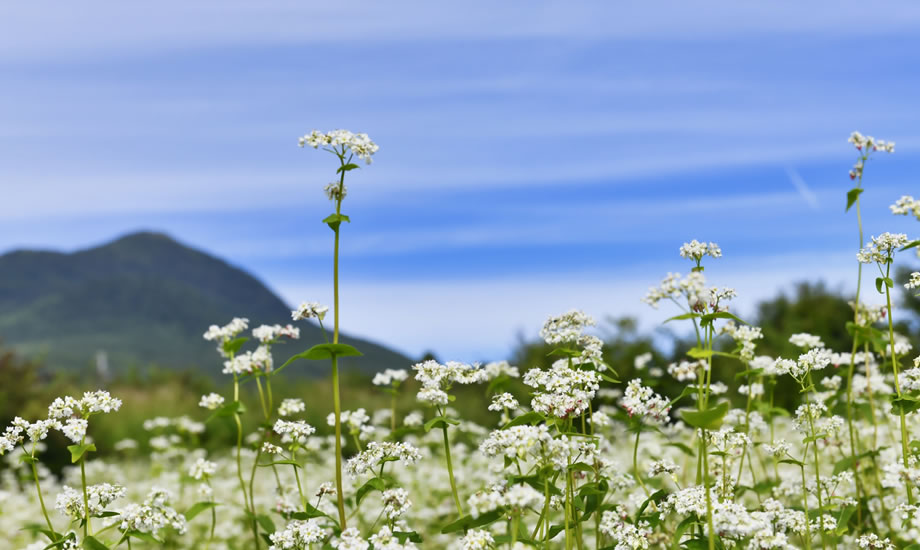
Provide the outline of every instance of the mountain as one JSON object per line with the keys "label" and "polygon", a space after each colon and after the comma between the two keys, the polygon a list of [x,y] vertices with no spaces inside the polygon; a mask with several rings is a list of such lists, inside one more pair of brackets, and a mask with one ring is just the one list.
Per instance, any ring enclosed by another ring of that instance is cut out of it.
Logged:
{"label": "mountain", "polygon": [[[72,253],[22,250],[0,255],[0,343],[30,357],[39,357],[51,368],[81,368],[95,363],[97,354],[103,351],[112,370],[152,366],[200,369],[219,373],[222,367],[214,345],[201,337],[210,324],[226,324],[232,317],[248,317],[252,326],[290,322],[290,308],[254,276],[215,257],[186,246],[161,233],[138,232],[101,246]],[[342,359],[343,367],[372,372],[386,368],[406,368],[411,362],[406,356],[377,344],[344,335],[341,340],[362,350],[364,357]],[[300,321],[301,340],[274,347],[276,364],[316,343],[324,341],[318,326]],[[286,369],[324,376],[329,366],[325,363],[303,361]]]}

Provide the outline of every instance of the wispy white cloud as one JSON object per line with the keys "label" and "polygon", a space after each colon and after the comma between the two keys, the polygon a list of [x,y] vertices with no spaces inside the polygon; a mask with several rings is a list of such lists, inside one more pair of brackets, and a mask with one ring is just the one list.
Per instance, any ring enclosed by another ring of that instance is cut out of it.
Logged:
{"label": "wispy white cloud", "polygon": [[802,199],[812,209],[817,210],[820,208],[820,204],[817,195],[813,192],[799,173],[792,167],[787,167],[786,172],[791,182]]}

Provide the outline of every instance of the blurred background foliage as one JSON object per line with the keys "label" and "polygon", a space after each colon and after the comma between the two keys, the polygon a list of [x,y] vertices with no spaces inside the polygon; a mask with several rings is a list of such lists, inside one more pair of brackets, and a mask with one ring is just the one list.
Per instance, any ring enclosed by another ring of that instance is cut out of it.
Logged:
{"label": "blurred background foliage", "polygon": [[[197,405],[201,395],[214,391],[229,396],[233,390],[228,380],[214,376],[219,370],[219,359],[215,353],[212,363],[196,369],[136,369],[101,377],[93,368],[52,370],[38,362],[21,358],[9,351],[0,352],[0,425],[5,426],[16,416],[32,419],[45,417],[47,405],[56,397],[104,387],[125,402],[118,414],[98,416],[90,430],[102,455],[117,453],[114,444],[126,438],[139,443],[138,453],[147,453],[150,437],[158,433],[144,430],[144,421],[151,418],[185,416],[203,423],[210,413]],[[849,352],[852,342],[844,324],[852,318],[852,310],[843,294],[820,283],[801,282],[792,291],[758,304],[753,317],[745,320],[762,328],[764,337],[757,342],[757,355],[794,358],[801,352],[787,341],[792,333],[807,332],[820,336],[830,350]],[[640,354],[651,353],[653,358],[648,365],[666,369],[670,363],[684,359],[686,350],[695,344],[685,327],[670,322],[650,332],[640,332],[636,319],[612,317],[599,322],[598,330],[605,343],[605,357],[623,383],[639,376],[665,396],[677,396],[685,385],[666,374],[652,379],[648,369],[637,370],[633,362]],[[327,378],[285,375],[273,384],[275,404],[287,397],[302,397],[308,404],[305,419],[323,434],[330,433],[325,418],[332,409],[330,383]],[[369,412],[390,407],[391,395],[371,384],[371,375],[358,369],[347,372],[343,379],[343,410],[365,409]],[[483,387],[458,387],[453,406],[462,418],[487,426],[497,425],[500,415],[487,410],[489,400]],[[920,342],[920,299],[901,291],[896,313],[896,330],[910,339],[916,351]],[[548,367],[552,362],[548,347],[537,340],[521,338],[509,362],[524,371],[534,367]],[[233,446],[234,431],[226,419],[217,418],[207,423],[207,429],[194,444],[211,450]],[[743,369],[737,361],[717,357],[713,366],[715,378],[729,385],[729,396],[737,405],[743,403],[733,390],[743,382],[734,376]],[[400,389],[396,412],[399,418],[414,410],[428,412],[413,399],[418,385],[410,378]],[[49,436],[46,461],[54,470],[67,464],[66,443],[57,432]],[[798,391],[791,380],[780,380],[776,404],[792,410],[798,403]],[[249,423],[259,422],[258,399],[254,386],[244,386],[243,399],[253,413],[244,416]],[[518,381],[510,381],[500,391],[511,391],[526,405],[528,389]],[[907,279],[910,270],[904,269],[897,275],[900,283]],[[733,346],[729,337],[721,337],[722,348]],[[831,376],[838,373],[832,366],[821,374]],[[445,359],[428,352],[422,359]]]}

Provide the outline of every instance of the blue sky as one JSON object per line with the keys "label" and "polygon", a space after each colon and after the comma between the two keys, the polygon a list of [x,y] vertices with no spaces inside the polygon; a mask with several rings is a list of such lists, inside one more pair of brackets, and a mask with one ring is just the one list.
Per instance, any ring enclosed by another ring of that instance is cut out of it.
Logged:
{"label": "blue sky", "polygon": [[706,272],[715,284],[737,287],[740,312],[799,279],[823,279],[846,290],[855,276],[856,220],[842,212],[854,152],[845,140],[853,129],[897,142],[897,153],[870,162],[865,199],[866,232],[920,232],[916,221],[890,216],[886,207],[903,194],[920,194],[920,5],[913,2],[655,2],[301,2],[165,2],[153,8],[125,2],[89,2],[50,10],[29,2],[0,5],[0,153],[0,250],[28,247],[76,250],[136,229],[158,229],[250,270],[289,301],[331,300],[331,233],[319,222],[331,208],[321,192],[336,168],[326,154],[297,148],[296,138],[314,128],[365,131],[382,147],[373,165],[351,174],[345,210],[354,220],[343,233],[343,327],[415,354],[431,348],[443,357],[469,360],[502,357],[522,334],[533,337],[545,316],[575,307],[596,316],[637,314],[649,329],[671,312],[648,310],[638,299],[668,271],[687,271],[676,250],[689,238],[719,241],[726,256]]}

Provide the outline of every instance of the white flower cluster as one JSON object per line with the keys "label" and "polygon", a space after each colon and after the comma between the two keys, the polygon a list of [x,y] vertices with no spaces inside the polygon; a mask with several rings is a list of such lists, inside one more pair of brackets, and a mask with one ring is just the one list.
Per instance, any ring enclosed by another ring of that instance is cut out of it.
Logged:
{"label": "white flower cluster", "polygon": [[199,406],[203,408],[211,410],[215,410],[222,406],[225,401],[224,397],[216,393],[213,392],[202,396],[199,402]]}
{"label": "white flower cluster", "polygon": [[489,457],[502,457],[523,459],[529,456],[538,457],[545,452],[544,447],[550,444],[553,438],[545,424],[541,424],[536,426],[522,425],[492,431],[479,447],[480,452]]}
{"label": "white flower cluster", "polygon": [[641,301],[657,309],[659,301],[666,299],[676,301],[678,296],[682,296],[691,310],[700,312],[708,306],[713,310],[719,311],[719,302],[734,299],[737,295],[734,289],[728,288],[706,287],[706,280],[702,272],[693,272],[683,279],[679,273],[669,273],[662,281],[658,287],[650,287],[646,295]]}
{"label": "white flower cluster", "polygon": [[492,400],[487,410],[493,411],[514,410],[519,407],[519,403],[513,395],[507,392],[493,396]]}
{"label": "white flower cluster", "polygon": [[433,405],[446,405],[449,400],[447,392],[453,383],[470,384],[483,382],[487,380],[485,371],[474,366],[454,361],[441,364],[433,360],[429,360],[413,365],[412,369],[416,371],[415,379],[421,383],[422,387],[416,396],[419,401]]}
{"label": "white flower cluster", "polygon": [[347,186],[341,181],[333,181],[324,186],[324,192],[329,200],[332,201],[338,202],[344,199],[347,195]]}
{"label": "white flower cluster", "polygon": [[860,250],[857,254],[857,258],[860,263],[884,263],[888,261],[897,249],[904,247],[910,242],[906,234],[894,234],[886,232],[877,237],[873,236],[869,245]]}
{"label": "white flower cluster", "polygon": [[920,200],[915,200],[912,196],[904,195],[893,204],[889,208],[894,215],[912,215],[920,221]]}
{"label": "white flower cluster", "polygon": [[531,402],[531,406],[534,410],[543,414],[560,418],[566,418],[580,415],[587,410],[599,387],[600,377],[596,371],[571,368],[567,359],[561,359],[554,362],[551,368],[547,372],[540,369],[532,369],[525,373],[523,380],[524,384],[537,389]]}
{"label": "white flower cluster", "polygon": [[218,341],[217,350],[222,356],[227,357],[224,345],[234,339],[243,331],[248,329],[249,320],[246,318],[233,318],[230,323],[221,327],[217,325],[211,325],[208,330],[204,333],[203,338],[208,341]]}
{"label": "white flower cluster", "polygon": [[740,355],[744,361],[750,361],[754,359],[756,347],[755,340],[762,339],[763,335],[760,327],[745,325],[737,326],[734,321],[729,321],[722,327],[721,331],[730,335],[737,344],[741,345]]}
{"label": "white flower cluster", "polygon": [[615,550],[648,549],[650,543],[649,539],[652,534],[648,522],[641,522],[637,525],[631,522],[627,514],[620,509],[612,511],[604,511],[599,528],[601,532],[611,537],[616,543]]}
{"label": "white flower cluster", "polygon": [[408,491],[403,488],[394,488],[383,491],[382,496],[382,501],[384,505],[383,513],[392,521],[397,519],[403,515],[412,505]]}
{"label": "white flower cluster", "polygon": [[369,547],[369,543],[362,538],[358,529],[353,526],[342,531],[338,540],[333,542],[333,547],[339,550],[367,550]]}
{"label": "white flower cluster", "polygon": [[289,324],[284,326],[277,324],[272,325],[262,325],[252,330],[253,337],[260,341],[263,344],[271,343],[282,337],[286,337],[292,339],[299,339],[300,335],[300,329]]}
{"label": "white flower cluster", "polygon": [[908,290],[913,289],[920,288],[920,272],[913,272],[910,276],[910,280],[904,285]]}
{"label": "white flower cluster", "polygon": [[896,546],[890,542],[889,538],[881,539],[877,534],[871,533],[872,534],[861,535],[857,540],[857,545],[861,548],[867,549],[890,550],[896,550]]}
{"label": "white flower cluster", "polygon": [[384,525],[378,532],[370,537],[369,541],[373,546],[374,550],[417,550],[417,546],[411,540],[406,540],[405,543],[400,543],[398,538],[394,534],[389,526]]}
{"label": "white flower cluster", "polygon": [[304,401],[299,398],[284,398],[278,409],[278,414],[283,417],[293,416],[294,415],[305,411],[306,407]]}
{"label": "white flower cluster", "polygon": [[405,369],[386,369],[382,372],[376,373],[372,381],[373,385],[384,386],[388,386],[400,383],[408,379],[409,372]]}
{"label": "white flower cluster", "polygon": [[577,342],[582,335],[585,328],[596,324],[593,318],[581,311],[577,310],[571,310],[561,315],[550,317],[547,319],[540,331],[540,336],[548,345],[557,345]]}
{"label": "white flower cluster", "polygon": [[718,258],[722,256],[721,248],[715,243],[711,242],[707,243],[698,241],[695,239],[688,243],[684,243],[680,248],[680,257],[687,258],[699,262],[703,257],[708,255],[713,258]]}
{"label": "white flower cluster", "polygon": [[287,524],[283,530],[272,533],[269,537],[272,543],[268,550],[308,550],[312,544],[322,541],[326,536],[325,530],[320,525],[316,519],[309,519],[307,520],[294,520]]}
{"label": "white flower cluster", "polygon": [[299,142],[300,148],[309,145],[315,149],[321,146],[329,145],[333,147],[343,147],[368,164],[372,162],[371,156],[379,150],[379,146],[374,143],[366,133],[353,133],[347,130],[339,129],[324,133],[317,130],[312,130],[311,133],[299,138]]}
{"label": "white flower cluster", "polygon": [[316,431],[314,427],[302,420],[294,421],[289,421],[278,419],[273,426],[273,431],[277,434],[282,436],[282,443],[296,443],[303,445],[308,437]]}
{"label": "white flower cluster", "polygon": [[143,504],[131,504],[125,507],[115,519],[120,522],[119,527],[120,531],[138,531],[144,533],[154,534],[165,528],[170,527],[182,535],[186,530],[186,518],[169,505],[171,498],[169,492],[163,489],[155,487],[149,492]]}
{"label": "white flower cluster", "polygon": [[853,144],[858,150],[867,152],[872,151],[881,151],[889,153],[893,153],[895,148],[895,143],[892,141],[878,140],[871,136],[863,136],[859,131],[853,131],[848,139],[848,143]]}
{"label": "white flower cluster", "polygon": [[824,348],[825,345],[819,336],[817,336],[807,333],[798,333],[790,335],[789,342],[798,347],[803,349],[810,350],[816,348]]}
{"label": "white flower cluster", "polygon": [[655,422],[663,422],[667,420],[670,409],[670,405],[669,401],[656,393],[651,388],[642,385],[641,379],[637,378],[629,382],[623,396],[620,401],[620,405],[625,409],[630,416],[638,415],[644,420]]}
{"label": "white flower cluster", "polygon": [[[341,411],[340,416],[340,422],[348,427],[350,434],[358,436],[363,440],[368,440],[376,429],[370,422],[371,419],[364,408],[360,408],[354,411]],[[331,426],[335,426],[335,413],[330,413],[327,417],[327,425]]]}
{"label": "white flower cluster", "polygon": [[510,378],[520,378],[519,368],[511,365],[505,360],[486,363],[482,368],[484,375],[487,380],[493,380],[501,376],[506,376]]}
{"label": "white flower cluster", "polygon": [[[122,486],[103,483],[102,484],[90,485],[86,487],[89,511],[89,515],[95,517],[100,515],[114,501],[125,496],[127,490]],[[74,489],[64,484],[61,492],[56,496],[55,508],[62,514],[68,516],[74,520],[80,520],[85,517],[84,498],[82,489]]]}
{"label": "white flower cluster", "polygon": [[346,464],[345,469],[353,478],[367,471],[372,470],[384,461],[397,460],[404,465],[411,465],[421,459],[421,455],[418,449],[410,443],[402,442],[381,442],[371,441],[366,449],[349,459]]}
{"label": "white flower cluster", "polygon": [[706,370],[708,365],[705,361],[699,360],[690,362],[681,360],[679,363],[673,363],[668,366],[667,372],[680,382],[695,381],[698,373]]}
{"label": "white flower cluster", "polygon": [[469,530],[461,540],[462,550],[489,550],[495,547],[495,541],[492,535],[488,531],[477,529]]}
{"label": "white flower cluster", "polygon": [[495,486],[477,492],[469,497],[468,502],[470,509],[470,514],[473,518],[477,518],[481,515],[503,508],[507,508],[519,511],[525,509],[542,507],[544,503],[544,495],[527,485],[520,484],[509,487]]}
{"label": "white flower cluster", "polygon": [[317,302],[302,302],[297,309],[292,310],[292,319],[296,321],[299,320],[304,320],[312,318],[316,318],[320,320],[324,319],[325,316],[329,309],[328,307],[322,305]]}
{"label": "white flower cluster", "polygon": [[215,463],[199,457],[192,465],[189,469],[189,476],[196,480],[200,481],[204,479],[207,479],[217,471],[217,464]]}
{"label": "white flower cluster", "polygon": [[270,372],[273,368],[273,359],[268,345],[261,345],[254,351],[247,351],[243,353],[237,354],[224,362],[223,374],[230,374],[239,376],[261,372],[265,373]]}
{"label": "white flower cluster", "polygon": [[884,305],[873,305],[862,303],[857,304],[855,301],[849,301],[848,303],[857,313],[856,323],[861,326],[869,326],[884,319],[887,314],[887,307]]}

